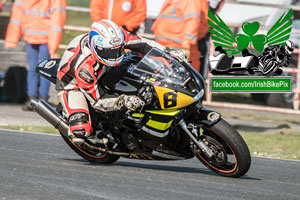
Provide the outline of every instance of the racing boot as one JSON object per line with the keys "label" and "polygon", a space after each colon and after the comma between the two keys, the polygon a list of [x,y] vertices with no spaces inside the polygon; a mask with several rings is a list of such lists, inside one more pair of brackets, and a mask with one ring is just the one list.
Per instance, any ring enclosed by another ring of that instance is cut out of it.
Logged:
{"label": "racing boot", "polygon": [[82,145],[82,144],[88,136],[92,133],[92,129],[91,124],[89,120],[89,116],[87,113],[81,112],[77,112],[70,115],[69,120],[70,125],[69,130],[69,135],[70,135],[73,142],[79,146]]}

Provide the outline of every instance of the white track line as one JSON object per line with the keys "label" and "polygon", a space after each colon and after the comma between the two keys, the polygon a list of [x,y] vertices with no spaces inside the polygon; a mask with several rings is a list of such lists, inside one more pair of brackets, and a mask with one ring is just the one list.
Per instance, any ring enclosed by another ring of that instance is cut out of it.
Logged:
{"label": "white track line", "polygon": [[15,133],[17,132],[18,133],[24,133],[35,134],[40,135],[55,136],[59,136],[61,135],[57,134],[43,133],[37,132],[23,131],[19,130],[5,129],[0,128],[0,131],[3,131]]}

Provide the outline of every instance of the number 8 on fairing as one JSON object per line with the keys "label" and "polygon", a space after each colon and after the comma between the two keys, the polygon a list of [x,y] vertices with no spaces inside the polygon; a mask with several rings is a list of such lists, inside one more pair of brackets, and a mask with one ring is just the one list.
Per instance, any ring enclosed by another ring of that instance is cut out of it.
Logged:
{"label": "number 8 on fairing", "polygon": [[177,104],[177,93],[173,92],[167,92],[169,93],[165,93],[163,97],[164,101],[164,108],[166,108],[175,107]]}

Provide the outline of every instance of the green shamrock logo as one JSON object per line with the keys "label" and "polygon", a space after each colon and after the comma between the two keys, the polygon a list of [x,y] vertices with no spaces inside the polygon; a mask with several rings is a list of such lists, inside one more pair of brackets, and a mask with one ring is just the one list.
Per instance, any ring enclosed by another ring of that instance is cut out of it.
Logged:
{"label": "green shamrock logo", "polygon": [[[209,31],[212,39],[215,46],[220,46],[229,56],[237,54],[244,50],[249,48],[255,53],[254,49],[262,54],[263,49],[266,44],[269,46],[274,45],[285,45],[285,42],[289,39],[292,28],[293,16],[292,8],[286,12],[284,12],[281,16],[275,23],[268,31],[266,35],[260,34],[256,34],[260,26],[258,22],[254,22],[252,23],[246,22],[242,24],[242,29],[245,34],[239,34],[235,36],[231,30],[218,15],[213,13],[211,10],[208,10],[208,18]],[[238,45],[236,49],[235,43]]]}
{"label": "green shamrock logo", "polygon": [[246,22],[242,24],[242,29],[245,34],[239,34],[234,37],[235,42],[237,43],[237,47],[239,51],[241,51],[248,48],[249,44],[251,49],[251,45],[258,51],[261,53],[263,51],[264,47],[268,40],[266,36],[262,34],[259,34],[255,35],[257,32],[260,26],[258,22],[248,23],[250,22]]}

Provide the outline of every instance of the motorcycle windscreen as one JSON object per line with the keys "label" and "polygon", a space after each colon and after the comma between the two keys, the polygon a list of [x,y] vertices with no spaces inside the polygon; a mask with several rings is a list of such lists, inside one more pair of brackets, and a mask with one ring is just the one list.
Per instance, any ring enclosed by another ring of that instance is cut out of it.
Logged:
{"label": "motorcycle windscreen", "polygon": [[46,59],[42,61],[41,61],[36,68],[36,72],[44,77],[53,83],[56,84],[57,76],[57,70],[59,66],[60,60],[62,59]]}
{"label": "motorcycle windscreen", "polygon": [[172,57],[168,54],[156,48],[154,48],[148,52],[132,71],[131,73],[141,76],[143,76],[147,78],[147,80],[145,81],[164,82],[184,87],[185,82],[189,79],[190,75],[188,71],[174,58]]}

